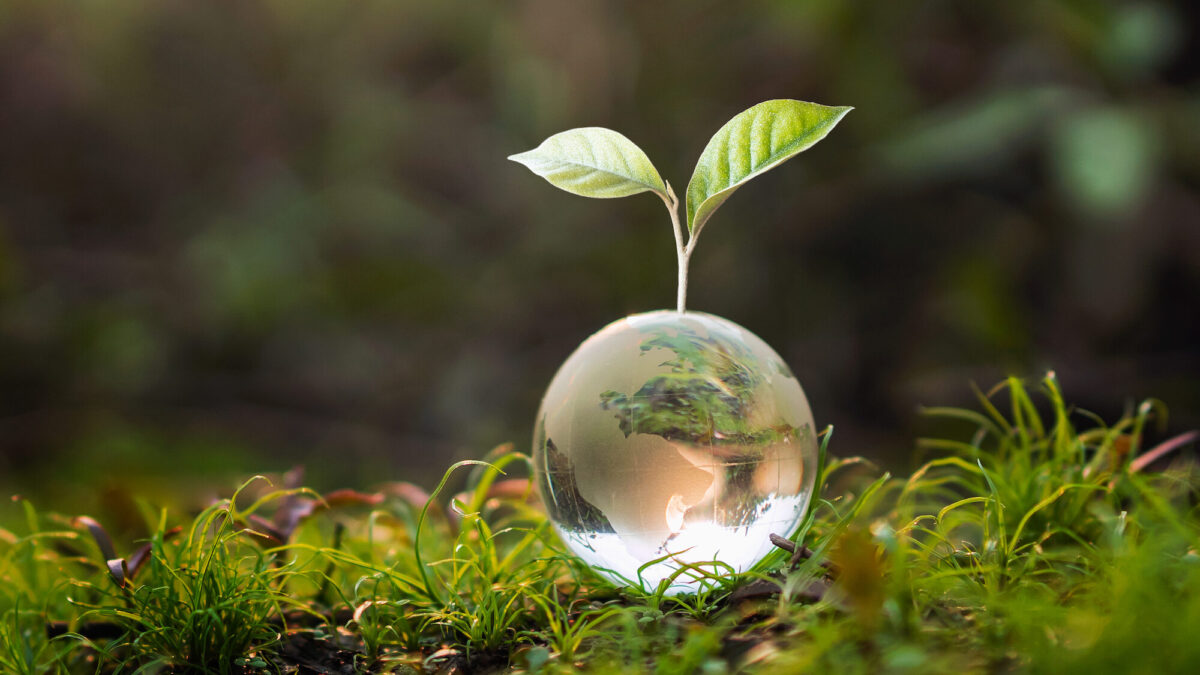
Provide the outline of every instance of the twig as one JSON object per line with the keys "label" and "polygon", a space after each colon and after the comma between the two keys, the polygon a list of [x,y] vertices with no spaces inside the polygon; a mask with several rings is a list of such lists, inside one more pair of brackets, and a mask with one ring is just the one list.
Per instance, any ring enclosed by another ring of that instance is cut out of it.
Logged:
{"label": "twig", "polygon": [[[789,539],[773,533],[768,536],[772,544],[792,554],[789,563],[790,567],[795,567],[801,561],[814,557],[815,552],[803,545],[797,546],[797,544]],[[822,561],[818,564],[830,574],[836,574],[836,566],[827,561]]]}

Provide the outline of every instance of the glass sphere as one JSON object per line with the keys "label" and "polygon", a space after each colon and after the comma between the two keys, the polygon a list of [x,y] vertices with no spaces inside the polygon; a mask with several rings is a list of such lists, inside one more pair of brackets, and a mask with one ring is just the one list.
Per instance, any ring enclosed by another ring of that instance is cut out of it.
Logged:
{"label": "glass sphere", "polygon": [[[768,534],[790,535],[799,524],[813,492],[818,451],[811,411],[801,387],[779,355],[753,333],[721,317],[695,312],[660,311],[630,316],[610,324],[583,342],[559,369],[546,392],[536,420],[533,453],[536,482],[550,518],[569,549],[615,583],[640,583],[650,590],[685,564],[719,561],[739,572],[746,571],[773,549]],[[702,583],[687,570],[674,580],[669,593],[696,591]],[[639,575],[639,568],[663,557]]]}

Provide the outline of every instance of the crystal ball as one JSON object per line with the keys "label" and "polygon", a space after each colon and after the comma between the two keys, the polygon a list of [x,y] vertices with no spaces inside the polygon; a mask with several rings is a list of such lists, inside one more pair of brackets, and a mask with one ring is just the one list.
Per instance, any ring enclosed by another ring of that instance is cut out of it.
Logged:
{"label": "crystal ball", "polygon": [[[545,394],[535,424],[533,455],[536,484],[550,519],[569,549],[614,583],[636,583],[652,590],[687,563],[708,571],[747,571],[773,549],[768,534],[790,535],[800,523],[813,491],[818,453],[812,413],[802,388],[780,356],[765,342],[741,326],[717,316],[694,312],[658,311],[621,318],[585,340],[559,369]],[[667,593],[695,592],[705,583],[692,569],[683,569],[670,584]]]}

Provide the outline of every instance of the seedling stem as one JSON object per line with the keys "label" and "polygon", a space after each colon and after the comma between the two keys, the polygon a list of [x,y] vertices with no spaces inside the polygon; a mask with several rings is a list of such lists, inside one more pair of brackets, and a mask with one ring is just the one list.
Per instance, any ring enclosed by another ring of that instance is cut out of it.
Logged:
{"label": "seedling stem", "polygon": [[685,312],[688,278],[688,269],[696,238],[696,232],[690,232],[685,245],[683,234],[683,229],[678,210],[679,201],[670,183],[666,181],[667,195],[663,200],[669,212],[672,222],[676,246],[678,268],[677,311],[681,313]]}

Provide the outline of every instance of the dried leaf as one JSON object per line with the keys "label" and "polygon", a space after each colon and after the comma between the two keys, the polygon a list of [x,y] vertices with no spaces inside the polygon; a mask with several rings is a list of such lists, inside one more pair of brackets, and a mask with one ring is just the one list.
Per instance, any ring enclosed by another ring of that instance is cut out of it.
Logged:
{"label": "dried leaf", "polygon": [[430,497],[429,493],[419,486],[406,482],[395,482],[385,485],[382,491],[383,493],[398,497],[411,505],[419,507],[423,506],[429,501]]}
{"label": "dried leaf", "polygon": [[353,506],[376,506],[384,501],[384,495],[377,493],[366,493],[360,492],[350,489],[339,489],[324,495],[324,501],[330,507]]}
{"label": "dried leaf", "polygon": [[88,516],[80,516],[75,519],[76,526],[82,525],[87,528],[96,542],[104,559],[111,560],[118,557],[110,537],[103,527],[94,519]]}
{"label": "dried leaf", "polygon": [[126,588],[128,576],[125,560],[121,558],[114,558],[106,561],[106,566],[112,579],[118,588]]}
{"label": "dried leaf", "polygon": [[[127,568],[128,579],[133,580],[149,558],[152,547],[152,543],[145,543],[136,550],[128,559]],[[176,526],[163,533],[163,540],[166,541],[172,539],[180,534],[182,530],[181,526]]]}
{"label": "dried leaf", "polygon": [[266,540],[272,546],[282,546],[286,544],[288,540],[288,536],[276,528],[272,522],[262,517],[255,514],[251,514],[245,519],[248,521],[245,526],[248,531]]}
{"label": "dried leaf", "polygon": [[1130,471],[1135,472],[1141,471],[1153,462],[1187,444],[1200,440],[1200,430],[1192,430],[1161,443],[1154,448],[1139,456],[1130,464]]}

